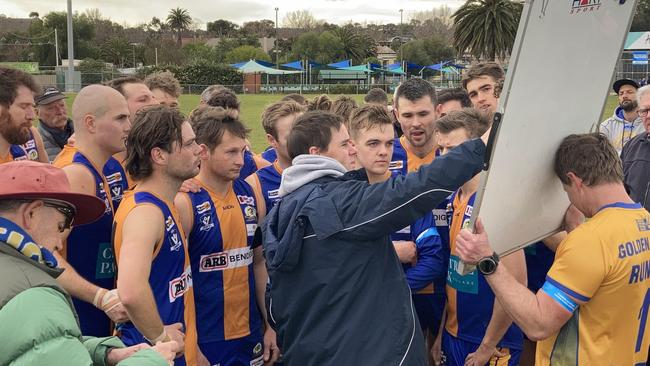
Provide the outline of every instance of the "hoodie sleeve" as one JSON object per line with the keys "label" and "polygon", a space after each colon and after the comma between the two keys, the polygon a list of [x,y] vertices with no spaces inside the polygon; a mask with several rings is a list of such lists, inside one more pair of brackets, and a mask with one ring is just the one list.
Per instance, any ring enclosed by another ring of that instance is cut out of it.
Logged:
{"label": "hoodie sleeve", "polygon": [[[335,235],[356,240],[365,240],[387,235],[409,225],[432,210],[447,197],[482,169],[486,145],[479,139],[475,139],[458,146],[448,153],[435,159],[431,164],[423,166],[416,172],[394,177],[388,181],[371,185],[356,181],[345,182],[332,188],[327,196],[337,213],[332,219],[340,222],[341,228]],[[323,222],[328,220],[311,219],[317,237],[323,238],[329,235],[319,235],[319,221]]]}

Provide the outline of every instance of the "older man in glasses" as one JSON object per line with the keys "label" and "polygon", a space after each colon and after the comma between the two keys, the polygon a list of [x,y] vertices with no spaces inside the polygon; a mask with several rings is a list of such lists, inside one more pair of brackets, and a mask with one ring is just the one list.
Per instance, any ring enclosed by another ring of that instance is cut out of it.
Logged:
{"label": "older man in glasses", "polygon": [[632,138],[628,143],[624,145],[621,155],[621,159],[623,164],[624,180],[625,186],[631,197],[634,201],[643,205],[646,210],[650,210],[650,108],[650,84],[637,90],[638,116],[642,121],[645,131]]}
{"label": "older man in glasses", "polygon": [[97,197],[73,192],[63,171],[47,164],[27,161],[5,163],[0,166],[0,174],[4,179],[0,189],[0,324],[2,324],[0,361],[1,365],[117,365],[166,365],[173,359],[175,342],[157,345],[152,351],[148,345],[141,344],[126,348],[116,337],[98,338],[82,337],[70,296],[59,285],[56,280],[62,273],[52,252],[62,248],[62,233],[69,229],[74,220],[76,224],[83,225],[93,222],[105,214],[105,203]]}
{"label": "older man in glasses", "polygon": [[72,107],[72,114],[76,138],[75,146],[65,146],[53,164],[63,169],[69,180],[73,191],[96,196],[105,202],[105,213],[97,222],[86,225],[77,225],[71,232],[61,250],[59,260],[61,267],[67,269],[58,280],[74,298],[74,303],[78,313],[83,334],[97,336],[106,336],[112,333],[111,321],[118,323],[128,320],[126,312],[122,306],[115,290],[115,270],[113,250],[111,240],[113,215],[122,198],[122,192],[128,188],[126,176],[120,163],[111,156],[125,150],[125,141],[131,126],[127,102],[119,92],[106,86],[91,85],[82,89],[77,96]]}

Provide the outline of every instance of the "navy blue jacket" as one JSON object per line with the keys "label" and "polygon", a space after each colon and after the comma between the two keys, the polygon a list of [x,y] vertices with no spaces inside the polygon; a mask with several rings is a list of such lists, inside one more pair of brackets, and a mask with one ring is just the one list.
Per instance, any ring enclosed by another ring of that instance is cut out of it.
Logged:
{"label": "navy blue jacket", "polygon": [[485,149],[482,140],[472,140],[461,145],[413,173],[372,185],[359,180],[357,171],[350,172],[340,178],[324,177],[308,183],[287,195],[271,210],[263,225],[263,242],[270,282],[267,308],[270,322],[276,331],[286,365],[427,365],[423,339],[403,270],[389,238],[390,234],[408,225],[434,208],[451,193],[481,170]]}

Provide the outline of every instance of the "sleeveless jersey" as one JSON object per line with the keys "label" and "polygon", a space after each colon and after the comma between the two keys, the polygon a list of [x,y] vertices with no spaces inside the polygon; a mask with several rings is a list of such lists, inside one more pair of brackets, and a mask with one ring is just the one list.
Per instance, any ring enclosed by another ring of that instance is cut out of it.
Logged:
{"label": "sleeveless jersey", "polygon": [[34,137],[33,132],[30,128],[30,138],[25,144],[21,145],[20,145],[24,151],[26,156],[28,160],[37,161],[39,160],[39,155],[37,147],[35,138]]}
{"label": "sleeveless jersey", "polygon": [[19,145],[10,145],[9,152],[5,157],[1,158],[0,159],[0,164],[15,161],[28,160],[28,158],[24,149]]}
{"label": "sleeveless jersey", "polygon": [[234,180],[231,188],[225,196],[221,197],[210,191],[203,184],[200,192],[187,194],[191,203],[193,215],[193,225],[189,237],[189,254],[192,268],[196,310],[198,339],[200,343],[237,339],[261,331],[262,323],[257,305],[253,267],[253,236],[257,226],[257,214],[253,190],[243,179]]}
{"label": "sleeveless jersey", "polygon": [[[462,276],[457,271],[460,260],[455,249],[455,239],[460,230],[468,225],[472,212],[476,193],[472,194],[467,200],[461,201],[457,191],[449,197],[448,212],[448,217],[450,221],[450,257],[448,269],[446,290],[447,298],[447,311],[446,330],[453,336],[468,342],[480,344],[485,334],[488,325],[492,317],[495,296],[483,275],[476,270]],[[497,346],[521,350],[523,342],[523,335],[520,329],[513,323],[508,329]]]}
{"label": "sleeveless jersey", "polygon": [[[52,164],[57,167],[63,168],[72,164],[78,164],[83,166],[93,175],[95,187],[95,196],[105,201],[106,209],[104,215],[98,220],[92,223],[73,227],[68,237],[63,255],[72,266],[83,278],[96,285],[108,289],[114,289],[115,271],[114,258],[111,240],[112,224],[116,205],[111,192],[111,188],[104,173],[99,170],[92,162],[75,147],[65,146]],[[82,331],[85,334],[95,336],[108,336],[111,332],[110,319],[100,310],[90,303],[73,298],[74,304],[78,314]],[[120,187],[118,182],[114,182],[115,187]]]}
{"label": "sleeveless jersey", "polygon": [[[149,278],[149,282],[159,315],[164,325],[169,325],[175,323],[181,323],[185,325],[186,333],[186,349],[190,349],[188,341],[195,324],[188,324],[185,319],[193,319],[193,308],[191,287],[192,283],[192,277],[183,229],[178,225],[179,217],[175,207],[150,192],[142,191],[128,191],[124,195],[116,215],[113,230],[114,245],[119,273],[119,257],[121,246],[123,224],[129,213],[137,206],[147,204],[156,206],[161,212],[165,221],[165,226],[162,240],[157,243],[153,256]],[[147,342],[143,335],[139,332],[133,323],[129,322],[120,325],[119,330],[121,340],[128,346]],[[185,356],[175,359],[175,365],[185,365],[185,357],[189,357],[186,350]]]}
{"label": "sleeveless jersey", "polygon": [[274,163],[277,159],[277,153],[275,149],[271,147],[268,147],[265,151],[260,154],[262,158],[266,160],[270,163]]}
{"label": "sleeveless jersey", "polygon": [[553,264],[555,253],[549,249],[542,241],[527,246],[524,250],[527,272],[528,288],[535,293],[542,287],[545,281],[547,273]]}
{"label": "sleeveless jersey", "polygon": [[266,208],[266,214],[268,214],[274,206],[280,199],[278,193],[282,176],[282,169],[277,161],[270,166],[265,167],[257,171],[254,176],[257,187],[255,187],[258,192],[260,192],[260,195],[264,200]]}

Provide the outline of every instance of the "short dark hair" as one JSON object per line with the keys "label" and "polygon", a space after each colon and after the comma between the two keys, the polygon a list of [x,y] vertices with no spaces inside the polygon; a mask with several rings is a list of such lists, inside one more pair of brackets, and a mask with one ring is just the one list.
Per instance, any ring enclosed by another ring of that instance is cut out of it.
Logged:
{"label": "short dark hair", "polygon": [[250,131],[232,112],[232,110],[227,110],[221,107],[216,107],[206,106],[196,109],[191,115],[189,120],[194,130],[196,137],[196,142],[200,144],[205,144],[211,152],[220,144],[226,131],[234,136],[246,139]]}
{"label": "short dark hair", "polygon": [[40,93],[40,87],[36,82],[31,75],[21,70],[0,66],[0,105],[7,108],[14,103],[18,93],[18,88],[22,86],[26,87],[34,93]]}
{"label": "short dark hair", "polygon": [[357,104],[355,100],[348,96],[339,96],[332,104],[330,111],[331,112],[341,117],[346,125],[349,123],[350,117],[353,111],[357,108]]}
{"label": "short dark hair", "polygon": [[287,147],[290,159],[294,159],[297,156],[303,154],[309,154],[310,147],[316,147],[323,151],[327,151],[332,138],[332,129],[339,131],[343,123],[342,118],[330,112],[314,111],[309,111],[298,118],[295,123],[287,139]]}
{"label": "short dark hair", "polygon": [[292,100],[285,101],[280,101],[272,104],[267,107],[262,114],[262,125],[266,133],[272,135],[277,140],[278,138],[276,126],[277,121],[282,118],[296,114],[303,113],[305,112],[305,107]]}
{"label": "short dark hair", "polygon": [[325,93],[314,98],[309,104],[308,108],[310,111],[317,110],[326,111],[330,111],[330,110],[332,106],[332,100]]}
{"label": "short dark hair", "polygon": [[463,77],[461,81],[463,89],[467,90],[467,85],[470,81],[480,77],[487,76],[492,77],[499,86],[502,84],[505,78],[505,72],[501,66],[494,62],[485,62],[481,63],[478,63],[471,66]]}
{"label": "short dark hair", "polygon": [[295,93],[292,93],[285,96],[280,100],[283,101],[293,101],[301,105],[305,106],[309,104],[307,100],[303,95]]}
{"label": "short dark hair", "polygon": [[165,71],[163,72],[159,72],[153,73],[147,76],[144,81],[144,84],[152,91],[156,89],[159,89],[168,94],[176,98],[178,98],[182,92],[182,88],[179,82],[170,71]]}
{"label": "short dark hair", "polygon": [[234,91],[227,88],[222,88],[224,89],[219,89],[213,92],[210,97],[206,102],[209,106],[216,107],[221,107],[225,109],[230,109],[239,110],[240,106],[240,103]]}
{"label": "short dark hair", "polygon": [[119,77],[105,82],[105,85],[110,87],[116,90],[126,98],[125,90],[124,89],[124,85],[129,84],[144,84],[143,80],[134,76],[127,76],[123,77]]}
{"label": "short dark hair", "polygon": [[383,89],[377,88],[373,88],[368,91],[368,92],[364,97],[364,102],[366,103],[370,103],[386,105],[388,104],[388,98],[387,94]]}
{"label": "short dark hair", "polygon": [[589,186],[593,186],[605,183],[619,183],[623,182],[623,173],[621,161],[617,152],[603,133],[589,133],[587,134],[573,134],[566,137],[561,143],[555,155],[554,162],[554,171],[563,184],[569,185],[570,181],[567,176],[567,172],[572,172],[578,177],[582,179],[585,185]]}
{"label": "short dark hair", "polygon": [[128,172],[137,182],[151,176],[153,172],[153,164],[151,158],[151,151],[156,147],[168,152],[172,152],[174,142],[182,145],[182,126],[184,122],[184,116],[176,109],[161,105],[157,105],[144,108],[137,113],[133,122],[131,129],[127,138],[127,151],[125,165]]}
{"label": "short dark hair", "polygon": [[462,128],[467,131],[469,138],[477,138],[481,136],[486,132],[490,125],[490,120],[485,114],[473,108],[464,108],[458,111],[453,111],[436,121],[436,125],[435,130],[440,133],[447,134],[457,129]]}
{"label": "short dark hair", "polygon": [[444,89],[439,91],[437,95],[437,102],[439,105],[445,103],[449,101],[458,101],[461,105],[461,107],[466,108],[472,107],[472,103],[466,90],[462,88],[452,88],[448,89]]}
{"label": "short dark hair", "polygon": [[429,96],[433,105],[437,105],[437,95],[434,86],[429,82],[420,78],[411,78],[399,85],[396,90],[393,103],[396,108],[399,109],[398,103],[401,97],[405,98],[410,101],[414,102],[424,97]]}
{"label": "short dark hair", "polygon": [[350,135],[354,138],[358,137],[360,132],[365,129],[369,129],[375,126],[389,125],[392,128],[393,123],[386,107],[374,104],[367,104],[355,110],[350,117],[349,130]]}

